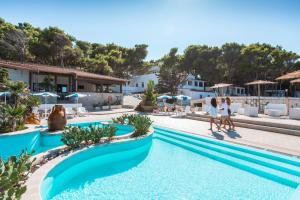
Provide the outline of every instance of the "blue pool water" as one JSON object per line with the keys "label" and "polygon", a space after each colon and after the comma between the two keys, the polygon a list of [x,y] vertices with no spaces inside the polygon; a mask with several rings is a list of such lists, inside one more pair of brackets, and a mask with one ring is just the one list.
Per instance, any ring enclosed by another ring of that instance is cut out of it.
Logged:
{"label": "blue pool water", "polygon": [[201,199],[208,200],[212,199],[221,200],[237,199],[258,200],[268,199],[273,200],[289,199],[293,194],[300,181],[300,163],[298,159],[245,147],[188,135],[182,133],[159,128],[155,128],[153,139],[149,138],[134,143],[116,144],[93,148],[75,155],[56,166],[46,177],[41,187],[43,199],[52,199],[57,200],[70,199],[74,200],[113,199],[137,200],[144,199]]}
{"label": "blue pool water", "polygon": [[[42,132],[41,133],[39,129],[37,130],[22,134],[10,135],[0,135],[0,157],[5,160],[10,156],[14,155],[19,156],[22,150],[27,149],[29,153],[34,150],[36,154],[58,147],[62,145],[61,138],[61,134],[48,134]],[[116,124],[112,124],[117,128],[116,135],[119,136],[123,135],[128,134],[134,131],[134,128],[131,126]],[[104,125],[100,122],[86,122],[82,123],[76,123],[68,124],[68,126],[78,126],[82,128],[86,128],[90,126],[96,126],[101,127]],[[47,126],[42,126],[39,128],[47,128]]]}

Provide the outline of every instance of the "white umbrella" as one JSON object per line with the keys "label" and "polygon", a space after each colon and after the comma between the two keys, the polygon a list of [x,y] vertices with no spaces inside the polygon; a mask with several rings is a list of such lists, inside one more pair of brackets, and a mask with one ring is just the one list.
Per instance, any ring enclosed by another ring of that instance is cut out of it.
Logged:
{"label": "white umbrella", "polygon": [[85,97],[88,95],[84,94],[78,93],[74,93],[66,96],[68,98],[73,98],[71,97],[76,98],[76,107],[78,113],[78,102],[79,98]]}
{"label": "white umbrella", "polygon": [[179,95],[174,97],[176,98],[176,99],[181,101],[181,106],[183,103],[183,102],[191,99],[191,97],[184,95]]}
{"label": "white umbrella", "polygon": [[4,101],[6,105],[6,96],[10,95],[10,92],[0,92],[0,96],[4,96]]}
{"label": "white umbrella", "polygon": [[[40,93],[33,93],[30,95],[36,96],[40,96],[44,97],[44,101],[46,105],[47,103],[47,97],[50,97],[48,96],[53,97],[58,97],[60,96],[54,93],[48,92],[42,92]],[[46,113],[46,108],[45,110],[45,115]]]}
{"label": "white umbrella", "polygon": [[182,100],[189,100],[192,98],[189,96],[183,95],[179,95],[174,97],[177,99]]}
{"label": "white umbrella", "polygon": [[158,97],[156,98],[160,100],[163,99],[172,99],[172,97],[167,95],[162,95]]}

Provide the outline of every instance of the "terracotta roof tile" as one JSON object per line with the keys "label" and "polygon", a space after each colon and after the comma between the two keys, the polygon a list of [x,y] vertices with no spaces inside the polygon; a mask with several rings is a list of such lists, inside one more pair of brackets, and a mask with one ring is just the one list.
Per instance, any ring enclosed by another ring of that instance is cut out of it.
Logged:
{"label": "terracotta roof tile", "polygon": [[109,81],[120,83],[124,83],[127,81],[124,79],[122,79],[114,77],[97,74],[95,74],[74,69],[58,67],[56,66],[52,66],[40,64],[24,63],[15,62],[0,60],[0,67],[4,67],[8,68],[19,69],[28,70],[34,72],[43,72],[56,74],[69,75],[75,75],[80,78],[92,79],[96,80]]}

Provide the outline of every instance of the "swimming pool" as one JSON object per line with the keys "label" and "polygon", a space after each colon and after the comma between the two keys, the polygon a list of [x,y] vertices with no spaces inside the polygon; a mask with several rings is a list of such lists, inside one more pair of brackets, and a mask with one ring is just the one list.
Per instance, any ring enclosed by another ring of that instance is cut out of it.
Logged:
{"label": "swimming pool", "polygon": [[131,199],[218,199],[255,199],[288,199],[292,196],[300,182],[300,160],[291,157],[218,141],[158,127],[156,127],[152,138],[134,143],[115,144],[104,147],[96,147],[74,155],[62,162],[51,170],[45,178],[41,187],[41,195],[43,199],[52,199],[56,200],[65,199]]}
{"label": "swimming pool", "polygon": [[[61,132],[57,133],[49,133],[42,130],[47,128],[47,126],[40,126],[37,130],[28,131],[24,131],[24,134],[6,135],[7,134],[0,135],[0,157],[5,160],[10,156],[14,155],[19,156],[21,151],[26,149],[30,152],[34,150],[36,154],[64,145],[61,141]],[[127,125],[115,124],[111,124],[117,128],[116,136],[121,136],[132,133],[134,131],[134,127]],[[104,122],[85,122],[81,123],[71,123],[67,126],[78,126],[82,128],[86,128],[90,126],[97,126],[102,127]]]}

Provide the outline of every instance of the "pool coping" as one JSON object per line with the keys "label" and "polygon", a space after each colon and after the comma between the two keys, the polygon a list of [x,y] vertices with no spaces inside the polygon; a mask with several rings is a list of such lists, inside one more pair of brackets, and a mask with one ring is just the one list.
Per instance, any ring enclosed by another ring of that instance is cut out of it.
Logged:
{"label": "pool coping", "polygon": [[[153,135],[154,131],[154,128],[151,128],[147,134],[139,137],[133,138],[129,137],[129,134],[128,134],[121,136],[117,136],[115,139],[108,143],[98,144],[85,147],[76,151],[74,151],[62,154],[51,160],[46,163],[37,169],[36,171],[29,175],[29,177],[25,184],[27,188],[26,192],[22,195],[21,199],[24,200],[42,200],[40,187],[44,179],[51,170],[58,164],[68,158],[74,155],[91,148],[104,146],[116,144],[121,143],[131,142],[147,138]],[[66,147],[65,145],[64,145],[36,155],[32,158],[36,158],[36,162],[41,161],[45,155],[47,155],[51,154],[51,151],[57,151]]]}

